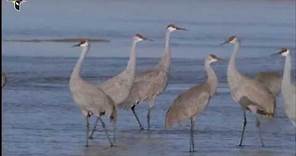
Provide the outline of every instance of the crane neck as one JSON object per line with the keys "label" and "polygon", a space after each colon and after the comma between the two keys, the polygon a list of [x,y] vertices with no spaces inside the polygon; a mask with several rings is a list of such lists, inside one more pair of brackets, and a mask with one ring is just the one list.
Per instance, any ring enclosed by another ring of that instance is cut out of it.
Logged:
{"label": "crane neck", "polygon": [[286,57],[285,61],[284,70],[283,79],[282,83],[284,83],[281,85],[285,86],[283,85],[290,85],[292,83],[291,80],[291,72],[292,68],[291,70],[292,67],[291,62],[292,64],[291,59],[291,54],[288,54]]}
{"label": "crane neck", "polygon": [[75,66],[71,75],[71,79],[75,78],[80,77],[80,73],[82,62],[83,64],[84,58],[85,58],[87,53],[89,49],[88,45],[87,47],[82,47],[82,51],[80,56]]}
{"label": "crane neck", "polygon": [[205,65],[205,70],[207,74],[207,83],[210,87],[210,93],[212,97],[214,95],[218,85],[218,79],[215,73],[215,72],[211,66],[211,64],[206,58]]}
{"label": "crane neck", "polygon": [[239,73],[238,72],[236,66],[236,58],[239,52],[240,48],[240,41],[238,40],[234,45],[234,49],[229,62],[228,69],[228,74],[232,73],[233,72]]}
{"label": "crane neck", "polygon": [[159,68],[167,72],[168,72],[170,67],[171,61],[171,56],[170,41],[170,35],[171,33],[168,29],[165,36],[165,45],[164,54],[161,59],[158,65]]}
{"label": "crane neck", "polygon": [[132,45],[130,54],[128,63],[126,69],[126,71],[135,71],[136,63],[136,49],[137,41],[134,40],[132,43]]}

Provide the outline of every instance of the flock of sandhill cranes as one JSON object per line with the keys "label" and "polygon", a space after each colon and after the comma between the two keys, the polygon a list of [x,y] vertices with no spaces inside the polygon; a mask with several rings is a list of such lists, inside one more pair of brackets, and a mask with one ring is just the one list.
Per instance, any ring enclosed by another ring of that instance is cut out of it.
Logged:
{"label": "flock of sandhill cranes", "polygon": [[[86,146],[88,146],[88,140],[92,138],[99,120],[111,147],[114,146],[116,133],[117,110],[118,107],[130,109],[139,125],[140,130],[144,129],[137,115],[135,108],[140,103],[147,102],[149,105],[147,116],[147,121],[148,131],[150,128],[150,120],[151,108],[154,106],[156,97],[165,91],[168,84],[168,77],[171,61],[170,36],[172,32],[179,31],[186,31],[186,29],[172,24],[167,26],[165,38],[165,45],[164,54],[159,62],[154,68],[138,73],[136,71],[136,47],[138,43],[149,39],[139,34],[132,37],[132,44],[129,61],[125,69],[119,74],[108,80],[97,85],[92,84],[84,80],[80,75],[81,66],[90,48],[90,44],[86,39],[73,46],[81,47],[81,54],[72,72],[69,84],[71,93],[75,102],[80,109],[86,121]],[[227,70],[227,79],[232,97],[235,102],[240,104],[243,111],[243,127],[239,146],[242,146],[246,124],[247,124],[246,111],[252,112],[256,117],[256,125],[259,131],[259,138],[263,147],[264,145],[260,128],[260,122],[258,116],[273,117],[275,113],[276,103],[276,97],[281,90],[283,95],[286,114],[296,128],[296,89],[295,85],[292,81],[291,74],[292,67],[290,50],[285,48],[281,49],[278,53],[286,58],[285,63],[283,78],[275,73],[267,72],[258,73],[254,79],[240,73],[236,66],[236,58],[240,49],[240,39],[236,36],[231,36],[221,45],[230,44],[234,45],[234,50],[230,58]],[[204,65],[207,76],[207,80],[200,84],[196,85],[180,94],[173,102],[166,113],[165,122],[165,127],[168,128],[187,119],[191,119],[190,144],[190,152],[194,152],[194,123],[197,116],[205,110],[210,100],[215,94],[218,84],[218,78],[210,64],[223,60],[214,54],[210,54],[205,59]],[[102,116],[108,117],[113,124],[113,137],[112,140],[104,122]],[[92,130],[90,129],[89,118],[94,115],[97,118]],[[2,86],[3,88],[5,77],[2,73]]]}

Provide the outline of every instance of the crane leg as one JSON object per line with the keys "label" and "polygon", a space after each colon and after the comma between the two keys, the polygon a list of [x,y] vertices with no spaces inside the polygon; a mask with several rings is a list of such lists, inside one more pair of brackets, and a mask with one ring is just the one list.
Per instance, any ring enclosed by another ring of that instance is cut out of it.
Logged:
{"label": "crane leg", "polygon": [[260,126],[261,124],[257,116],[256,117],[256,127],[258,128],[258,132],[260,141],[262,147],[264,147],[264,143],[263,140]]}
{"label": "crane leg", "polygon": [[131,108],[132,111],[137,121],[140,128],[140,130],[144,130],[144,129],[135,111],[135,106],[137,105],[133,105]]}
{"label": "crane leg", "polygon": [[113,147],[114,146],[111,140],[107,130],[104,122],[101,117],[98,117],[100,121],[105,132],[107,138],[109,142],[111,147]]}
{"label": "crane leg", "polygon": [[113,122],[113,141],[114,145],[116,142],[116,138],[117,132],[116,134],[117,131],[116,122]]}
{"label": "crane leg", "polygon": [[242,146],[243,140],[244,138],[245,128],[247,124],[246,113],[245,109],[243,112],[244,119],[243,124],[243,128],[241,133],[241,137],[239,146]]}
{"label": "crane leg", "polygon": [[93,139],[93,135],[96,130],[98,120],[100,119],[98,118],[97,117],[93,128],[90,135],[89,134],[89,139]]}
{"label": "crane leg", "polygon": [[190,137],[190,147],[189,152],[195,152],[194,145],[194,121],[193,117],[190,118],[191,122]]}
{"label": "crane leg", "polygon": [[147,122],[148,128],[146,129],[150,130],[150,119],[151,107],[148,108],[147,117]]}
{"label": "crane leg", "polygon": [[150,116],[152,108],[153,107],[155,102],[155,98],[154,98],[149,102],[149,106],[147,114],[147,122],[148,128],[146,129],[150,130]]}
{"label": "crane leg", "polygon": [[86,117],[86,145],[84,146],[88,147],[88,142],[89,128],[89,116],[90,118],[89,113]]}

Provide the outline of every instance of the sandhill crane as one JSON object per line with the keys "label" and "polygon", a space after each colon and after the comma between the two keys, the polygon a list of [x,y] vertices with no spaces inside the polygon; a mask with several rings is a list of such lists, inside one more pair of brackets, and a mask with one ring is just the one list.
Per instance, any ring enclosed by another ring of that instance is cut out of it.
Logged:
{"label": "sandhill crane", "polygon": [[171,62],[170,36],[172,32],[179,30],[181,30],[185,31],[187,29],[179,27],[178,27],[172,24],[171,24],[167,26],[167,29],[165,39],[165,45],[164,54],[159,63],[154,68],[140,73],[136,73],[136,77],[129,95],[127,99],[120,105],[125,108],[131,109],[138,123],[141,130],[144,129],[135,111],[135,109],[136,105],[142,102],[146,101],[150,104],[149,105],[147,116],[147,120],[148,130],[150,129],[150,114],[151,110],[155,103],[155,98],[163,92],[166,88],[167,87],[168,75]]}
{"label": "sandhill crane", "polygon": [[288,117],[291,121],[294,127],[296,128],[296,87],[295,83],[293,83],[291,79],[292,73],[291,75],[292,66],[292,62],[291,57],[290,50],[286,48],[282,48],[280,52],[277,53],[285,57],[285,63],[283,77],[282,83],[281,90],[283,97],[284,101],[285,111]]}
{"label": "sandhill crane", "polygon": [[6,82],[6,76],[4,72],[2,72],[2,88],[5,86]]}
{"label": "sandhill crane", "polygon": [[165,125],[166,129],[167,128],[171,127],[174,123],[177,123],[189,118],[190,118],[191,122],[190,139],[190,146],[189,150],[190,152],[194,152],[194,123],[195,119],[200,113],[204,111],[208,104],[211,98],[215,93],[218,85],[218,80],[216,75],[214,71],[210,65],[214,62],[221,60],[221,59],[216,56],[212,54],[210,54],[205,60],[205,70],[207,74],[207,81],[201,84],[195,86],[189,89],[182,93],[175,99],[173,103],[169,108],[166,114]]}
{"label": "sandhill crane", "polygon": [[[107,137],[111,147],[113,146],[113,144],[110,138],[104,122],[101,117],[102,116],[104,115],[110,118],[114,125],[113,125],[115,128],[116,116],[116,106],[113,100],[99,88],[94,85],[89,83],[81,78],[80,75],[80,69],[84,59],[86,56],[88,52],[89,48],[90,45],[88,41],[84,40],[77,44],[73,46],[80,46],[82,50],[81,54],[72,72],[69,83],[70,89],[73,99],[80,109],[82,113],[86,120],[86,146],[88,146],[89,126],[89,118],[93,115],[97,117],[100,121]],[[115,134],[112,136],[115,137]]]}
{"label": "sandhill crane", "polygon": [[[112,98],[116,105],[117,105],[123,102],[128,96],[135,78],[136,64],[136,47],[137,43],[146,40],[151,40],[147,38],[140,34],[136,34],[133,38],[132,41],[132,45],[129,60],[126,69],[124,70],[119,74],[106,81],[99,85],[99,89],[100,88],[108,95]],[[98,120],[98,118],[95,123],[95,125],[90,135],[90,139],[92,139]]]}
{"label": "sandhill crane", "polygon": [[263,84],[256,80],[248,77],[242,74],[237,70],[235,57],[239,54],[240,42],[237,36],[230,36],[227,41],[222,44],[231,43],[229,44],[234,44],[234,50],[231,57],[228,65],[227,74],[227,80],[229,85],[232,98],[235,102],[240,104],[242,108],[243,112],[244,121],[243,122],[243,127],[241,135],[241,139],[239,145],[242,146],[246,124],[247,124],[246,114],[246,110],[250,111],[256,115],[256,125],[259,131],[259,136],[262,147],[265,145],[261,136],[260,122],[258,116],[259,114],[270,117],[274,117],[275,107],[275,97]]}

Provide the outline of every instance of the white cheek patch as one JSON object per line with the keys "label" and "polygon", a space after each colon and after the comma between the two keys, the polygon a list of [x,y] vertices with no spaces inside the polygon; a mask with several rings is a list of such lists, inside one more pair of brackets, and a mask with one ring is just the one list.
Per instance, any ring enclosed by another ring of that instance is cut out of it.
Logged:
{"label": "white cheek patch", "polygon": [[288,56],[289,52],[289,50],[287,51],[282,53],[282,56]]}
{"label": "white cheek patch", "polygon": [[231,41],[229,42],[233,44],[236,43],[237,39],[236,38]]}
{"label": "white cheek patch", "polygon": [[167,29],[171,32],[176,30],[176,28],[170,27]]}
{"label": "white cheek patch", "polygon": [[217,59],[211,58],[209,60],[210,63],[217,62]]}
{"label": "white cheek patch", "polygon": [[84,43],[79,46],[84,47],[88,46],[88,43],[86,42]]}

